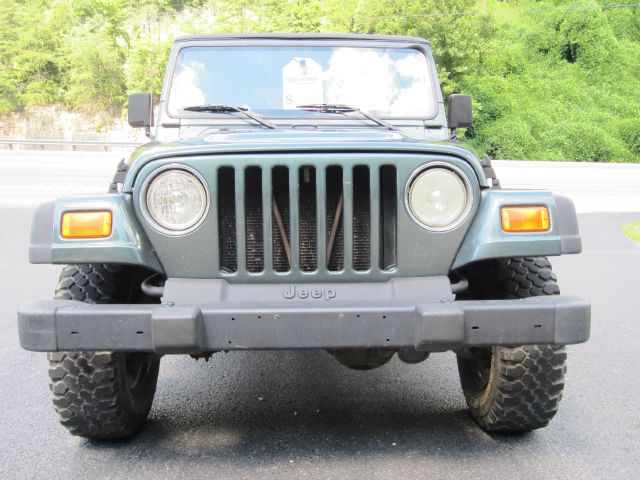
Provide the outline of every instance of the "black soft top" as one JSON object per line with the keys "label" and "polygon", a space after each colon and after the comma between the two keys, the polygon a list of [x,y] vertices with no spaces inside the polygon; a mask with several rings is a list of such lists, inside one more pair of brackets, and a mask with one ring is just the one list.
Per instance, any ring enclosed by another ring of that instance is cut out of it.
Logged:
{"label": "black soft top", "polygon": [[198,34],[182,36],[176,39],[176,42],[218,40],[266,39],[303,40],[360,40],[402,42],[428,44],[428,41],[419,37],[392,35],[345,34],[329,33],[257,33],[235,34],[216,34]]}

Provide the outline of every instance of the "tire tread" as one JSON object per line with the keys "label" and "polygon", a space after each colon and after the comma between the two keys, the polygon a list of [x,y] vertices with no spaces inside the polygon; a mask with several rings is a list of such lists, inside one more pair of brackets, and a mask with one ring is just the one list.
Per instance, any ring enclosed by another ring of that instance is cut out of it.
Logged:
{"label": "tire tread", "polygon": [[498,349],[499,378],[497,382],[494,400],[488,412],[476,418],[481,427],[488,431],[505,432],[524,432],[545,427],[556,414],[563,392],[567,357],[565,348],[549,345],[526,345],[518,347]]}
{"label": "tire tread", "polygon": [[[53,396],[53,404],[61,422],[72,434],[98,440],[112,440],[130,437],[138,432],[144,424],[153,399],[160,360],[156,357],[143,360],[149,362],[144,386],[133,399],[124,371],[126,353],[105,351],[48,352],[50,388]],[[131,293],[131,276],[128,268],[120,265],[84,264],[63,267],[55,293],[55,298],[81,301],[94,304],[127,302]]]}
{"label": "tire tread", "polygon": [[[563,393],[567,355],[565,346],[547,345],[526,345],[510,347],[498,346],[492,348],[491,371],[487,386],[479,392],[470,373],[475,361],[458,356],[461,382],[467,403],[476,422],[485,430],[495,432],[526,432],[546,426],[556,413]],[[560,293],[556,276],[547,257],[517,257],[495,261],[485,275],[485,279],[491,279],[491,283],[483,291],[485,299],[514,299],[545,295],[556,295]]]}
{"label": "tire tread", "polygon": [[[118,359],[116,352],[63,352],[62,360],[54,360],[49,353],[49,375],[54,407],[60,418],[60,422],[73,434],[96,439],[111,439],[124,438],[135,434],[141,427],[144,419],[135,418],[122,394],[125,388],[116,372]],[[96,361],[98,357],[102,357],[100,361]]]}

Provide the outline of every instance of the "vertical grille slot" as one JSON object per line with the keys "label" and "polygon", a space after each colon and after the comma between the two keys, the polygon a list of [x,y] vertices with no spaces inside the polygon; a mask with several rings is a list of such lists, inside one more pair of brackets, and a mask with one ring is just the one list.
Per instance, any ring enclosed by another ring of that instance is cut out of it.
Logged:
{"label": "vertical grille slot", "polygon": [[387,270],[395,268],[397,264],[397,191],[396,170],[395,166],[389,165],[385,165],[380,168],[380,240],[381,262],[380,266],[383,270]]}
{"label": "vertical grille slot", "polygon": [[264,268],[263,232],[262,215],[262,172],[260,167],[248,167],[245,171],[244,183],[245,231],[245,240],[246,266],[248,272],[255,273],[261,272]]}
{"label": "vertical grille slot", "polygon": [[273,233],[273,186],[272,179],[273,171],[268,168],[262,169],[262,224],[263,230],[262,234],[263,240],[264,272],[272,273],[273,269],[273,242],[274,238]]}
{"label": "vertical grille slot", "polygon": [[218,172],[217,196],[219,243],[219,248],[220,270],[223,272],[232,273],[237,270],[236,231],[235,187],[235,173],[233,167],[221,167]]}
{"label": "vertical grille slot", "polygon": [[369,169],[367,166],[361,165],[353,168],[353,268],[357,271],[364,271],[370,269],[371,250],[370,252],[371,220],[370,190]]}
{"label": "vertical grille slot", "polygon": [[[329,271],[341,271],[344,267],[344,237],[342,209],[338,210],[339,203],[343,203],[341,199],[343,191],[342,168],[338,166],[331,166],[326,169],[326,228],[327,250],[327,266]],[[340,215],[339,220],[336,222],[336,214]]]}
{"label": "vertical grille slot", "polygon": [[317,217],[316,194],[316,171],[314,167],[310,166],[302,166],[299,172],[299,208],[300,212],[299,217],[300,267],[302,271],[309,272],[314,271],[318,268],[317,261]]}
{"label": "vertical grille slot", "polygon": [[326,230],[326,210],[325,203],[326,199],[324,186],[326,185],[326,171],[323,167],[316,170],[316,212],[317,216],[316,223],[317,255],[317,264],[320,270],[324,271],[327,266],[326,256],[327,244],[327,239],[324,233]]}
{"label": "vertical grille slot", "polygon": [[271,212],[273,239],[273,257],[272,261],[273,269],[278,272],[287,272],[290,268],[289,262],[285,248],[285,244],[281,235],[276,218],[275,208],[273,202],[277,205],[277,210],[280,216],[285,233],[287,243],[290,243],[290,214],[289,191],[289,169],[286,167],[275,167],[272,171],[272,199]]}

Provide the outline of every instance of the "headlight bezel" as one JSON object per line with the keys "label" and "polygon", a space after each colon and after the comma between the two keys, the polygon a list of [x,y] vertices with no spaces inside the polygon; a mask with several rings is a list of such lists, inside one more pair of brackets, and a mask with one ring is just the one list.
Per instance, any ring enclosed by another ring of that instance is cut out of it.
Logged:
{"label": "headlight bezel", "polygon": [[[139,203],[142,214],[147,223],[156,231],[165,235],[172,236],[184,236],[190,234],[200,227],[208,215],[211,203],[210,192],[208,185],[203,176],[195,169],[189,166],[178,163],[172,163],[159,167],[154,170],[147,176],[142,184],[139,197]],[[160,175],[171,170],[179,170],[193,176],[195,180],[199,182],[203,189],[205,194],[205,207],[199,219],[193,224],[187,228],[181,229],[171,229],[159,224],[153,217],[149,209],[147,202],[147,196],[148,190],[152,182]]]}
{"label": "headlight bezel", "polygon": [[[425,230],[432,232],[448,232],[454,230],[464,224],[471,212],[474,204],[474,192],[468,176],[462,169],[450,163],[438,161],[422,165],[414,170],[408,179],[405,186],[404,199],[405,209],[414,222]],[[425,223],[415,215],[411,208],[410,199],[411,188],[420,175],[436,168],[445,169],[457,176],[464,186],[466,195],[465,204],[460,214],[456,220],[445,226],[433,226]]]}

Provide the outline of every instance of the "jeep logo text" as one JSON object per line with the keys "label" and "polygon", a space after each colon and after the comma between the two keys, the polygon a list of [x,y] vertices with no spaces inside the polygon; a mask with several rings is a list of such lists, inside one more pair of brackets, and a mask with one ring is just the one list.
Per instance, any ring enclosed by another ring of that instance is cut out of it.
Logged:
{"label": "jeep logo text", "polygon": [[336,297],[336,292],[334,288],[299,288],[294,285],[290,285],[282,294],[285,299],[292,299],[296,298],[303,299],[319,299],[323,298],[326,300],[330,300]]}

